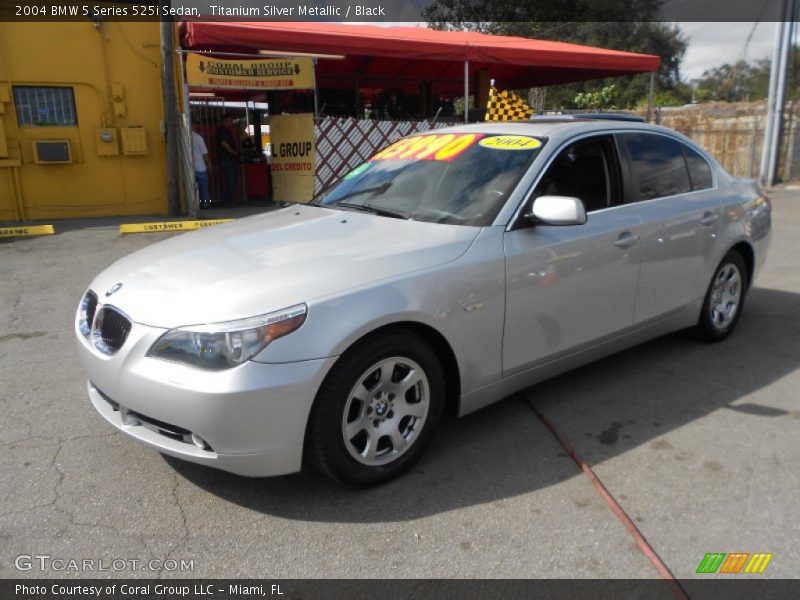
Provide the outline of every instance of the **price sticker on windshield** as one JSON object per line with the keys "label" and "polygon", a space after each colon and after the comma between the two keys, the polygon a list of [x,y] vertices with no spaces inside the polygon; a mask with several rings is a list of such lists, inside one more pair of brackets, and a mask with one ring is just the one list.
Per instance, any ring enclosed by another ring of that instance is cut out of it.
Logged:
{"label": "price sticker on windshield", "polygon": [[500,135],[486,138],[480,140],[480,146],[493,149],[504,150],[530,150],[538,148],[542,146],[542,142],[535,138],[526,136],[512,135]]}
{"label": "price sticker on windshield", "polygon": [[451,161],[466,150],[483,137],[483,134],[470,133],[466,134],[451,134],[440,134],[418,135],[402,139],[392,144],[372,157],[370,161],[395,159],[396,160],[424,160]]}

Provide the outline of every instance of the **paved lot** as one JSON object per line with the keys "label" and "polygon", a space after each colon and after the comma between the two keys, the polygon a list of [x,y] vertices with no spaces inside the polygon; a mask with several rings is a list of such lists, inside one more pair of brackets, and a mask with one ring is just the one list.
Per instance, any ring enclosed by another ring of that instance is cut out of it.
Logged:
{"label": "paved lot", "polygon": [[[272,479],[245,479],[165,458],[114,433],[89,405],[73,346],[72,319],[80,295],[94,274],[117,258],[163,238],[163,233],[119,238],[112,220],[67,225],[59,236],[0,242],[0,577],[21,576],[12,563],[18,554],[45,554],[64,559],[193,559],[195,576],[358,577],[657,577],[656,571],[575,464],[534,413],[529,403],[550,418],[590,465],[672,571],[680,577],[691,577],[706,551],[774,552],[766,577],[795,577],[800,563],[800,476],[800,195],[798,191],[774,192],[775,235],[771,255],[735,334],[721,345],[703,345],[682,334],[665,337],[540,385],[467,418],[447,423],[423,460],[406,477],[377,489],[362,491],[340,487],[312,473]],[[78,576],[74,573],[32,570],[26,576]],[[181,573],[122,571],[119,575],[176,576]]]}

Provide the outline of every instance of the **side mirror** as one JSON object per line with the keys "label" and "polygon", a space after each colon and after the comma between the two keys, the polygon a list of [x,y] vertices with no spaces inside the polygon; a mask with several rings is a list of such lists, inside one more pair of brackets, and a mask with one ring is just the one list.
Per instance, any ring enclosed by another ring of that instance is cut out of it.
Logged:
{"label": "side mirror", "polygon": [[575,197],[559,196],[542,196],[534,200],[531,212],[525,216],[529,221],[550,225],[580,225],[586,223],[587,219],[585,208],[581,200]]}

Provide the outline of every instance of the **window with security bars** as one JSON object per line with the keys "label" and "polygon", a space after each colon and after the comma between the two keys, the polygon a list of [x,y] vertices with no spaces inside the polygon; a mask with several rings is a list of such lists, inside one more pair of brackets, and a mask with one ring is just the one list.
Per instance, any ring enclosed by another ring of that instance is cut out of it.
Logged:
{"label": "window with security bars", "polygon": [[73,87],[25,86],[13,86],[14,99],[19,126],[77,126],[77,119]]}

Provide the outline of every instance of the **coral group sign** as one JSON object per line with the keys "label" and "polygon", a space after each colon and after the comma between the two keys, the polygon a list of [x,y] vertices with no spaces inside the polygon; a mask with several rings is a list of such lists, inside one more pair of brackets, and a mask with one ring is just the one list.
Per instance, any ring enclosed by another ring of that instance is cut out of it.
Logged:
{"label": "coral group sign", "polygon": [[188,85],[194,87],[218,89],[227,88],[273,90],[308,89],[314,88],[314,67],[312,58],[291,57],[272,59],[237,60],[222,59],[189,52],[186,56],[186,72]]}

